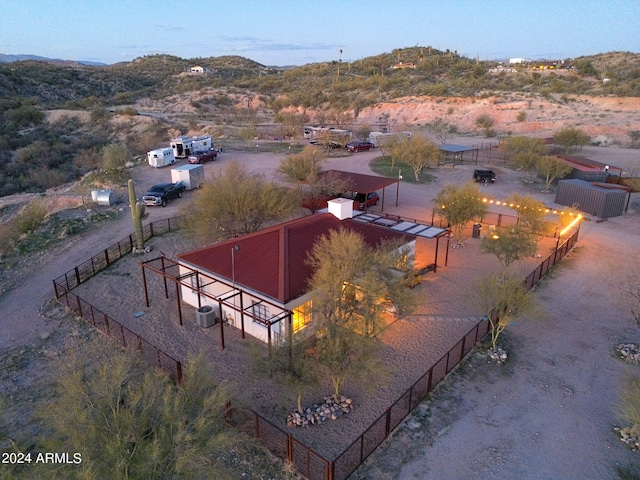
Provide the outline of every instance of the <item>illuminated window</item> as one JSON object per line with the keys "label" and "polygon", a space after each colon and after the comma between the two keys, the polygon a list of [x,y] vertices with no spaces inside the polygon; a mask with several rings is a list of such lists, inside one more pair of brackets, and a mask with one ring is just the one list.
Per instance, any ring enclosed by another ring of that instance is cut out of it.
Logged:
{"label": "illuminated window", "polygon": [[310,323],[312,314],[311,309],[311,300],[293,310],[293,332],[296,333]]}

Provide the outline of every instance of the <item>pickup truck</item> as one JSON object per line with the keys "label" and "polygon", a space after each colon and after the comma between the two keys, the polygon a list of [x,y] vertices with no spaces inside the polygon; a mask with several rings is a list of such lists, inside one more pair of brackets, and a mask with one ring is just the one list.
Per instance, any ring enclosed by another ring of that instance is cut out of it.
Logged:
{"label": "pickup truck", "polygon": [[166,208],[167,201],[176,198],[180,198],[185,190],[185,185],[181,182],[177,182],[175,183],[163,183],[152,185],[142,198],[143,202],[148,206],[153,206],[160,205]]}
{"label": "pickup truck", "polygon": [[210,149],[210,150],[194,152],[188,158],[189,163],[194,164],[199,164],[205,161],[212,161],[216,160],[217,156],[217,151],[214,149]]}
{"label": "pickup truck", "polygon": [[486,183],[495,181],[495,173],[491,170],[482,170],[476,169],[475,171],[474,169],[473,177],[476,182],[482,182]]}

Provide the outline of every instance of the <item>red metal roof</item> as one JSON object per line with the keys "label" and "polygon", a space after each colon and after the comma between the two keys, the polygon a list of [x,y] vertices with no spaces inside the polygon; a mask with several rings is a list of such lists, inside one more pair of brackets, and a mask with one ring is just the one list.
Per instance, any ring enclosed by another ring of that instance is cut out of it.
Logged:
{"label": "red metal roof", "polygon": [[[189,252],[178,255],[179,261],[187,263],[193,267],[227,279],[245,287],[277,300],[284,304],[308,292],[308,283],[313,272],[311,268],[306,262],[308,255],[317,239],[332,230],[344,228],[361,234],[368,245],[376,246],[384,239],[404,239],[407,243],[415,239],[415,236],[407,235],[374,225],[361,223],[348,219],[341,221],[331,214],[323,213],[305,217]],[[232,270],[232,249],[239,244],[239,250],[234,251],[234,266]]]}
{"label": "red metal roof", "polygon": [[321,175],[333,174],[339,177],[346,178],[352,192],[369,193],[382,189],[388,186],[399,182],[399,179],[370,175],[347,172],[336,170],[331,170],[324,172]]}

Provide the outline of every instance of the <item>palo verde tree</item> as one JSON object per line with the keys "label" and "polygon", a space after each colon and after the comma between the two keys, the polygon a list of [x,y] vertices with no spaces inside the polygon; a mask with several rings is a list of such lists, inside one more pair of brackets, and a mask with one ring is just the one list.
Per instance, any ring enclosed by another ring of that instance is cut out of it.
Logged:
{"label": "palo verde tree", "polygon": [[452,232],[456,245],[462,246],[464,232],[471,221],[486,214],[487,210],[486,204],[483,200],[478,188],[473,182],[468,182],[462,185],[446,184],[436,196],[434,200],[438,212],[446,218]]}
{"label": "palo verde tree", "polygon": [[557,179],[561,179],[567,176],[572,171],[572,167],[559,159],[546,155],[539,158],[535,166],[537,174],[545,179],[545,191],[550,193],[552,183]]}
{"label": "palo verde tree", "polygon": [[536,244],[546,235],[553,234],[554,224],[545,220],[548,211],[543,202],[530,195],[525,195],[513,193],[507,197],[505,202],[515,211],[518,217],[518,226],[527,230],[532,234]]}
{"label": "palo verde tree", "polygon": [[531,298],[528,294],[521,278],[500,276],[495,275],[480,280],[477,285],[477,295],[480,306],[489,320],[491,327],[491,342],[493,351],[497,351],[497,343],[500,336],[517,315],[524,314],[530,311],[533,306]]}
{"label": "palo verde tree", "polygon": [[368,381],[381,372],[381,366],[376,358],[377,342],[374,337],[381,329],[384,317],[394,310],[400,314],[407,309],[410,301],[408,270],[412,264],[409,253],[395,244],[385,244],[374,247],[368,245],[360,234],[344,229],[331,231],[318,239],[310,253],[308,261],[314,271],[310,284],[312,295],[312,310],[314,322],[318,327],[312,354],[315,361],[328,371],[334,390],[334,398],[338,400],[342,386],[348,380]]}
{"label": "palo verde tree", "polygon": [[536,167],[541,157],[545,156],[546,150],[542,140],[538,138],[522,136],[514,136],[506,139],[502,142],[500,147],[509,157],[510,161],[513,166],[526,172],[528,176],[527,180],[528,184],[533,182],[533,176],[536,172]]}
{"label": "palo verde tree", "polygon": [[[237,478],[238,472],[231,471],[223,460],[231,448],[242,448],[242,442],[223,419],[231,396],[228,385],[215,384],[212,366],[201,356],[190,359],[183,370],[183,383],[178,386],[157,370],[148,367],[141,357],[102,339],[68,350],[59,364],[55,384],[55,393],[41,414],[46,426],[51,430],[43,446],[51,451],[81,452],[82,462],[73,466],[74,478],[143,479],[156,478]],[[40,478],[60,478],[60,471],[49,468]]]}
{"label": "palo verde tree", "polygon": [[392,143],[390,147],[390,152],[392,159],[392,168],[396,160],[407,164],[413,169],[416,182],[420,181],[419,175],[427,166],[436,166],[440,155],[440,148],[423,136],[419,135],[414,135],[410,138],[401,140]]}
{"label": "palo verde tree", "polygon": [[297,204],[295,197],[290,190],[266,180],[263,176],[251,173],[240,163],[233,161],[218,170],[209,181],[205,183],[185,212],[185,225],[192,234],[202,241],[210,241],[218,239],[229,238],[257,231],[267,222],[282,219],[292,214]]}
{"label": "palo verde tree", "polygon": [[566,153],[577,147],[581,147],[588,144],[591,139],[591,137],[579,129],[567,126],[553,133],[553,143],[562,147],[563,151]]}
{"label": "palo verde tree", "polygon": [[288,154],[280,163],[277,171],[286,176],[289,181],[296,183],[302,181],[306,181],[311,177],[320,173],[322,169],[322,158],[319,149],[313,146],[306,146],[302,151],[296,154]]}
{"label": "palo verde tree", "polygon": [[284,174],[290,182],[295,183],[302,205],[313,213],[321,208],[328,198],[338,196],[349,190],[352,186],[346,178],[334,172],[322,172],[322,159],[320,155],[320,150],[312,146],[307,146],[301,153],[289,155],[279,164],[278,172]]}
{"label": "palo verde tree", "polygon": [[536,243],[534,235],[528,230],[522,226],[516,226],[512,227],[498,227],[493,234],[482,238],[480,246],[482,252],[495,255],[502,266],[501,278],[505,278],[508,268],[516,261],[524,257],[535,254]]}

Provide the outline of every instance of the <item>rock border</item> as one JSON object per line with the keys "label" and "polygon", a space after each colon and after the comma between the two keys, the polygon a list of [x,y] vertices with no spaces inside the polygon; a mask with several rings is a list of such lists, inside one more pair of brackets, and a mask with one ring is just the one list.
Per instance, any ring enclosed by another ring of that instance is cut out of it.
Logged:
{"label": "rock border", "polygon": [[326,396],[322,404],[314,404],[310,407],[304,408],[302,412],[296,410],[287,416],[287,426],[294,427],[307,427],[319,424],[327,420],[335,420],[353,410],[353,403],[351,399],[343,396],[342,395],[337,403],[332,396]]}

